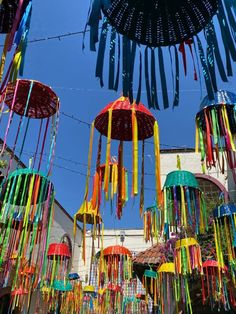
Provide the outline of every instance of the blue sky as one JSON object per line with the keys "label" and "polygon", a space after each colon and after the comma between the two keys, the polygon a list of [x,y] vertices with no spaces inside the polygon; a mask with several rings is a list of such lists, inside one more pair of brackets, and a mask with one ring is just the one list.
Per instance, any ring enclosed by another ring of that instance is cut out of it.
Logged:
{"label": "blue sky", "polygon": [[[24,77],[37,80],[51,86],[61,99],[61,111],[67,114],[72,115],[84,121],[91,122],[99,111],[108,103],[119,97],[120,93],[108,91],[106,87],[101,89],[94,75],[96,58],[96,54],[89,51],[88,34],[86,38],[86,48],[82,52],[82,35],[77,35],[64,38],[28,44],[25,66]],[[89,130],[88,126],[77,122],[61,114],[57,144],[55,164],[52,177],[56,191],[56,197],[70,214],[74,214],[82,202],[85,185],[85,178],[87,158],[88,152]],[[193,72],[190,66],[187,78],[183,78],[180,83],[181,95],[181,100],[178,108],[158,111],[153,112],[158,121],[160,129],[160,140],[162,144],[173,146],[193,147],[195,131],[194,118],[199,106],[201,94],[198,82],[193,82]],[[67,1],[53,0],[47,1],[33,0],[33,14],[29,39],[42,38],[83,30],[86,20],[90,0],[79,1],[75,0]],[[143,226],[138,214],[139,196],[136,200],[129,202],[122,220],[118,221],[110,214],[109,205],[104,210],[104,216],[105,226],[111,228],[137,228]],[[152,144],[147,147],[145,162],[147,166],[146,170],[152,173],[153,169],[152,157],[153,153]],[[125,145],[125,157],[129,167],[131,158],[131,145]],[[152,205],[154,192],[149,190],[146,193],[146,206]],[[154,189],[154,177],[150,176],[146,178],[146,188]],[[230,79],[226,89],[236,92],[235,79]],[[145,93],[143,93],[142,103],[146,103]],[[218,84],[221,89],[225,87],[219,80]],[[96,136],[94,148],[96,150]],[[168,80],[168,85],[173,85]]]}

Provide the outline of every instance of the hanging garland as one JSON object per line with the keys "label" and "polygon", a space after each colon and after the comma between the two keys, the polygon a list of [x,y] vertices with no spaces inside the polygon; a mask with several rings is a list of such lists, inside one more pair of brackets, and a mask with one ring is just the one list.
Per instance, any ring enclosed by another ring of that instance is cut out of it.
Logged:
{"label": "hanging garland", "polygon": [[[148,104],[149,108],[160,109],[160,102],[157,91],[160,85],[162,93],[163,104],[164,108],[168,108],[170,102],[169,97],[165,62],[163,55],[169,53],[173,85],[173,106],[177,106],[179,102],[180,76],[180,58],[182,58],[184,74],[187,75],[187,54],[189,54],[194,71],[193,76],[194,80],[200,79],[201,73],[201,68],[209,98],[214,99],[213,93],[217,90],[216,71],[217,69],[223,82],[228,82],[228,76],[232,76],[232,69],[231,60],[236,62],[235,32],[236,28],[235,17],[235,5],[233,1],[221,0],[182,0],[177,2],[160,0],[152,1],[113,0],[93,0],[90,7],[88,21],[86,26],[90,26],[90,50],[95,51],[98,42],[97,62],[95,75],[100,81],[100,86],[104,87],[104,68],[107,46],[109,47],[108,68],[108,88],[117,91],[119,87],[119,80],[122,75],[122,89],[124,97],[129,97],[133,103],[133,90],[136,64],[139,63],[136,103],[140,102],[142,86],[142,77],[144,72]],[[214,15],[218,21],[221,35],[217,34],[213,19]],[[219,42],[223,43],[225,55],[225,66],[222,58]],[[204,43],[199,34],[202,30],[205,38]],[[100,24],[101,32],[99,37]],[[206,51],[203,49],[206,44]],[[159,65],[159,71],[156,70]]]}

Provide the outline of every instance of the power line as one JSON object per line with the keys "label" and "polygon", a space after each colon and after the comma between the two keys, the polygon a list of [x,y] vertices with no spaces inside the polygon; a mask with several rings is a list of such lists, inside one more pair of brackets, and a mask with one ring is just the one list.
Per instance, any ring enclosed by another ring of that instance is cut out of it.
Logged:
{"label": "power line", "polygon": [[[39,38],[31,39],[27,41],[27,44],[43,42],[51,40],[57,40],[61,41],[61,39],[73,36],[80,35],[84,34],[85,33],[89,32],[89,30],[80,30],[80,31],[64,33],[58,35],[50,36]],[[4,45],[0,45],[0,47],[4,47]]]}

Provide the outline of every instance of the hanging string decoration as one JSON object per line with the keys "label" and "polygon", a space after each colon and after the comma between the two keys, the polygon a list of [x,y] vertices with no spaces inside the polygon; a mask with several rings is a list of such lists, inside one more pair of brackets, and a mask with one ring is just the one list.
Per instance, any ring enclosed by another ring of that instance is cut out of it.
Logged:
{"label": "hanging string decoration", "polygon": [[158,209],[156,205],[153,205],[153,206],[146,208],[143,214],[144,232],[144,236],[145,242],[151,241],[153,244],[153,240],[154,238],[157,242],[158,240],[158,232],[160,229],[160,214]]}
{"label": "hanging string decoration", "polygon": [[85,286],[83,290],[83,298],[82,313],[95,313],[95,287],[90,285],[89,286]]}
{"label": "hanging string decoration", "polygon": [[[124,150],[123,143],[125,141],[132,142],[133,145],[132,160],[133,167],[132,172],[132,196],[136,196],[138,193],[138,159],[139,149],[138,141],[142,141],[142,155],[140,197],[140,214],[142,214],[144,203],[144,166],[145,140],[153,136],[154,140],[155,169],[156,197],[157,203],[161,202],[160,166],[159,132],[158,125],[156,120],[149,110],[144,107],[141,103],[138,105],[131,103],[127,97],[121,97],[115,101],[108,104],[98,115],[92,125],[90,144],[93,140],[93,126],[99,131],[99,133],[107,137],[106,152],[106,159],[103,182],[103,189],[106,195],[108,195],[110,178],[112,174],[110,173],[111,169],[110,165],[111,155],[111,140],[119,140],[118,157],[118,180],[117,178],[118,192],[116,214],[119,220],[122,215],[122,210],[127,200],[127,195],[122,191],[127,191],[127,180],[124,169],[124,161],[123,154]],[[101,143],[99,140],[99,145],[97,161],[97,169],[100,164],[101,147]],[[99,197],[96,193],[94,193],[93,204],[100,204]],[[92,147],[89,152],[89,159],[91,162]]]}
{"label": "hanging string decoration", "polygon": [[[4,275],[0,286],[7,287],[11,279],[12,280],[13,302],[12,300],[13,308],[17,302],[17,291],[24,291],[30,293],[36,288],[45,269],[46,261],[46,255],[53,215],[54,187],[47,177],[31,169],[20,169],[9,175],[8,179],[3,182],[0,194],[1,205],[0,214],[0,244],[1,248],[0,255],[0,267],[3,269]],[[14,272],[13,280],[11,277]],[[34,269],[34,275],[31,274]],[[26,274],[30,276],[27,279]]]}
{"label": "hanging string decoration", "polygon": [[204,273],[201,278],[202,282],[202,298],[203,304],[210,303],[211,309],[218,308],[219,310],[223,307],[224,311],[229,311],[231,308],[230,304],[235,305],[235,300],[232,289],[231,285],[228,284],[227,271],[227,267],[221,268],[223,267],[218,267],[218,262],[214,260],[207,260],[202,264]]}
{"label": "hanging string decoration", "polygon": [[80,279],[79,275],[76,273],[71,273],[68,275],[69,283],[71,284],[72,288],[71,290],[66,291],[61,294],[61,298],[60,303],[61,303],[60,308],[60,313],[64,314],[71,313],[79,313],[80,310],[82,305],[82,299],[83,295],[82,282],[78,279]]}
{"label": "hanging string decoration", "polygon": [[126,248],[122,246],[116,245],[114,246],[109,246],[104,249],[100,251],[99,270],[99,276],[98,283],[99,287],[104,287],[104,285],[108,285],[109,283],[113,285],[121,285],[125,281],[132,279],[132,255],[130,251]]}
{"label": "hanging string decoration", "polygon": [[[1,92],[9,80],[15,82],[19,73],[22,77],[24,67],[28,36],[30,27],[30,23],[32,12],[32,0],[2,0],[0,4],[0,18],[1,22],[0,29],[0,33],[6,34],[4,45],[0,62],[0,83],[2,82],[0,89]],[[5,75],[4,74],[4,69],[7,58],[7,54],[13,51],[13,46],[15,49],[13,55]],[[4,78],[2,83],[3,76]]]}
{"label": "hanging string decoration", "polygon": [[[122,203],[123,208],[128,199],[128,174],[126,168],[122,166],[119,170],[119,176],[118,173],[118,162],[114,156],[109,163],[110,168],[109,171],[110,177],[107,190],[105,193],[105,201],[111,200],[111,209],[115,198],[116,207],[118,206],[118,202]],[[95,173],[93,180],[93,190],[92,197],[91,201],[92,201],[93,208],[100,208],[102,197],[102,189],[103,191],[105,173],[106,165],[102,164],[103,165],[97,165],[98,168]]]}
{"label": "hanging string decoration", "polygon": [[174,263],[171,262],[167,263],[162,263],[158,270],[158,289],[157,287],[159,310],[161,314],[170,313],[171,313],[175,312],[178,305],[177,302],[177,284],[175,276],[175,267]]}
{"label": "hanging string decoration", "polygon": [[[216,73],[217,67],[222,81],[227,82],[228,76],[232,76],[232,69],[231,60],[236,62],[235,31],[235,8],[232,1],[222,0],[182,0],[173,4],[173,1],[157,0],[148,2],[144,0],[139,1],[125,0],[92,0],[87,24],[90,28],[90,50],[95,51],[97,41],[98,45],[97,61],[95,75],[100,81],[100,86],[104,87],[104,68],[107,46],[109,47],[108,62],[108,88],[117,91],[119,86],[119,79],[122,74],[123,95],[133,101],[133,86],[135,86],[134,71],[137,63],[139,70],[136,101],[138,104],[141,98],[142,82],[142,75],[145,74],[145,83],[149,108],[160,109],[160,101],[158,97],[158,85],[162,92],[162,101],[164,108],[168,108],[170,101],[169,97],[166,70],[167,61],[171,66],[173,86],[173,106],[177,106],[179,102],[180,79],[182,72],[187,76],[188,58],[190,58],[191,68],[193,68],[193,79],[197,80],[203,75],[209,99],[214,99],[213,93],[217,90]],[[226,60],[223,61],[219,42],[222,42]],[[203,29],[205,34],[204,43],[199,34]],[[180,58],[183,63],[183,72],[180,68]],[[99,28],[102,29],[99,37]],[[164,55],[170,56],[167,60]],[[157,64],[160,71],[157,71]],[[218,25],[214,25],[217,20]],[[219,25],[220,33],[217,27]],[[160,76],[160,82],[157,81]]]}
{"label": "hanging string decoration", "polygon": [[43,298],[44,302],[46,302],[48,307],[48,311],[56,310],[56,309],[60,308],[62,299],[62,292],[72,291],[72,285],[68,278],[68,274],[69,262],[71,257],[71,253],[69,248],[67,244],[63,243],[50,243],[47,254],[47,261],[46,270],[42,279],[40,286],[43,294]]}
{"label": "hanging string decoration", "polygon": [[203,233],[208,227],[206,208],[203,192],[202,192],[194,175],[188,171],[178,170],[169,173],[166,178],[164,185],[163,192],[163,202],[164,204],[162,214],[162,229],[164,233],[169,239],[170,227],[183,228],[186,230],[190,227],[197,233],[195,234]]}
{"label": "hanging string decoration", "polygon": [[177,276],[177,292],[176,290],[177,297],[177,301],[183,303],[188,313],[192,313],[192,307],[189,288],[188,277],[193,274],[202,274],[203,272],[202,263],[201,250],[199,245],[197,241],[193,238],[184,238],[177,241],[175,245],[174,256],[175,272]]}
{"label": "hanging string decoration", "polygon": [[51,243],[49,246],[47,256],[48,260],[47,264],[47,268],[44,280],[45,280],[46,285],[52,288],[56,288],[55,287],[58,283],[63,282],[67,280],[68,274],[69,262],[71,257],[71,253],[67,244],[63,243]]}
{"label": "hanging string decoration", "polygon": [[227,264],[229,264],[229,270],[232,277],[233,285],[236,286],[235,276],[236,274],[236,261],[235,257],[236,239],[236,206],[232,204],[223,204],[213,209],[214,225],[214,230],[216,251],[217,261],[219,266],[217,267],[224,269]]}
{"label": "hanging string decoration", "polygon": [[158,290],[157,284],[158,286],[157,279],[157,272],[150,268],[151,269],[145,269],[144,274],[142,280],[143,287],[145,288],[145,300],[147,305],[148,303],[148,294],[150,294],[153,298],[154,306],[157,306],[158,302],[157,297],[157,288]]}
{"label": "hanging string decoration", "polygon": [[202,274],[203,270],[202,267],[202,263],[201,250],[199,245],[197,241],[193,238],[185,238],[177,241],[176,242],[175,246],[174,255],[175,269],[177,274],[188,275],[186,274],[191,274],[195,271],[198,273]]}
{"label": "hanging string decoration", "polygon": [[236,154],[235,141],[234,137],[236,133],[236,114],[235,109],[236,99],[236,95],[228,91],[223,90],[219,90],[214,93],[214,98],[210,100],[207,95],[203,100],[200,106],[200,110],[196,116],[196,151],[198,152],[200,146],[201,160],[204,167],[204,162],[206,163],[206,167],[209,168],[219,166],[221,173],[225,172],[228,165],[232,172],[235,181],[236,183],[236,175],[235,171],[236,163]]}
{"label": "hanging string decoration", "polygon": [[[1,155],[5,150],[7,140],[11,129],[16,130],[14,142],[12,150],[12,155],[8,165],[7,174],[9,173],[12,165],[12,160],[17,149],[19,150],[18,158],[21,159],[27,136],[29,132],[30,123],[32,124],[32,128],[36,134],[35,149],[33,154],[32,167],[40,170],[42,165],[45,148],[48,147],[49,151],[49,156],[46,162],[47,165],[46,172],[50,174],[52,167],[53,158],[55,154],[55,148],[59,119],[59,99],[51,88],[37,81],[31,80],[18,80],[14,83],[10,82],[6,87],[1,95],[2,97],[2,102],[0,112],[0,120],[4,129],[3,113],[5,109],[9,110],[8,119],[6,124],[2,150],[1,151]],[[38,155],[39,155],[38,166],[36,163]],[[15,119],[17,114],[19,119]],[[15,128],[11,127],[12,125],[16,126]],[[36,124],[39,120],[39,125]]]}
{"label": "hanging string decoration", "polygon": [[87,201],[85,200],[78,211],[74,216],[74,237],[76,234],[76,229],[77,229],[76,225],[77,221],[79,221],[83,223],[83,253],[82,257],[85,263],[86,257],[86,225],[88,224],[92,225],[92,238],[93,242],[98,236],[99,239],[100,235],[100,232],[102,220],[99,212],[97,207],[94,209],[91,201]]}
{"label": "hanging string decoration", "polygon": [[98,312],[101,313],[115,313],[122,314],[123,296],[123,291],[121,286],[109,283],[105,289],[100,290],[99,310]]}
{"label": "hanging string decoration", "polygon": [[122,312],[120,313],[127,313],[125,314],[132,313],[142,313],[147,314],[147,305],[145,301],[145,295],[142,295],[137,292],[140,292],[139,279],[135,276],[129,281],[124,282],[122,286],[123,290],[123,297]]}

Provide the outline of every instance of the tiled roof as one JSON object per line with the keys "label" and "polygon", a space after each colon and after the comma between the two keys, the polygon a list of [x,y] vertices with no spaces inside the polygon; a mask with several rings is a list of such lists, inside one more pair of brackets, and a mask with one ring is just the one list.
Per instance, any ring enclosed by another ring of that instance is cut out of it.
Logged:
{"label": "tiled roof", "polygon": [[148,265],[149,264],[156,265],[160,263],[165,257],[165,253],[164,245],[162,244],[155,244],[150,248],[137,254],[137,255],[133,257],[133,263],[136,264]]}

